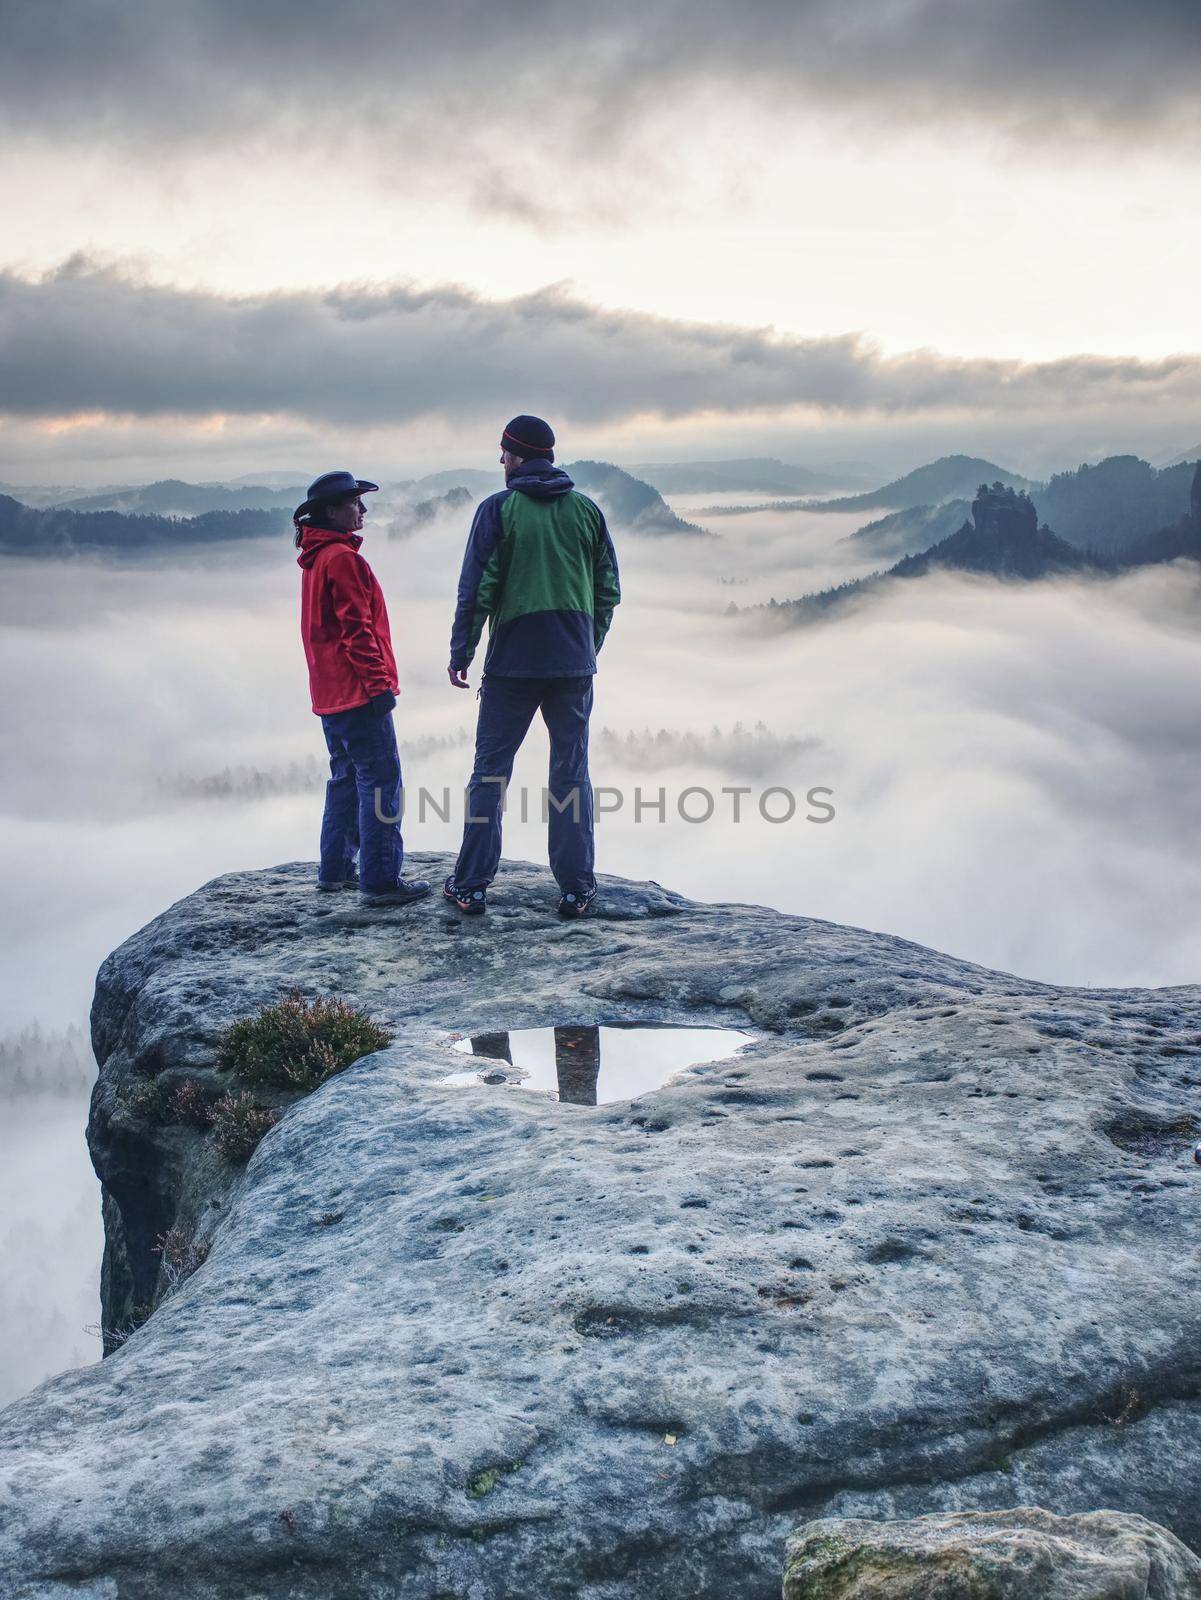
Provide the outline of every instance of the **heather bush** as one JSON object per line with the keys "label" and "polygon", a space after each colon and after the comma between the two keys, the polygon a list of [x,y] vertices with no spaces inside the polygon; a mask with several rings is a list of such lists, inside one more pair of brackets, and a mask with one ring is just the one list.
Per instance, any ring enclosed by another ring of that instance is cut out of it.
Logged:
{"label": "heather bush", "polygon": [[249,1083],[309,1092],[362,1057],[389,1044],[393,1036],[364,1013],[331,996],[309,1002],[295,989],[283,1001],[262,1008],[257,1015],[237,1021],[223,1033],[218,1050],[218,1069],[231,1072]]}
{"label": "heather bush", "polygon": [[169,1115],[176,1122],[196,1128],[206,1128],[211,1125],[214,1108],[196,1081],[189,1079],[179,1086],[169,1098],[167,1105]]}
{"label": "heather bush", "polygon": [[246,1162],[264,1136],[278,1120],[280,1113],[276,1110],[260,1106],[251,1094],[230,1092],[217,1101],[212,1109],[211,1128],[208,1140],[224,1158],[232,1163]]}
{"label": "heather bush", "polygon": [[126,1342],[142,1327],[152,1314],[153,1308],[147,1304],[140,1304],[132,1307],[129,1318],[125,1323],[114,1327],[107,1327],[100,1324],[87,1324],[83,1330],[100,1338],[104,1355],[110,1354]]}
{"label": "heather bush", "polygon": [[173,1292],[203,1264],[209,1253],[208,1244],[192,1241],[182,1228],[175,1227],[159,1235],[153,1248],[161,1256],[163,1276],[166,1284],[165,1295]]}

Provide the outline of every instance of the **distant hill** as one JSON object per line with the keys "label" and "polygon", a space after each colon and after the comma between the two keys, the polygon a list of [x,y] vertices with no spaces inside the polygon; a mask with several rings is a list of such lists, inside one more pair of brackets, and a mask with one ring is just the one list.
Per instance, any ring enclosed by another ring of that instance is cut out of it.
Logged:
{"label": "distant hill", "polygon": [[[657,489],[610,463],[582,460],[565,465],[564,469],[583,493],[596,500],[613,526],[628,531],[653,535],[674,534],[704,535],[705,530],[676,516],[665,503]],[[464,486],[478,499],[505,488],[501,471],[485,473],[477,469],[452,469],[423,477],[418,483],[419,488],[442,491]]]}
{"label": "distant hill", "polygon": [[[35,507],[0,494],[0,552],[63,556],[84,551],[144,552],[206,541],[261,537],[290,531],[292,510],[304,499],[305,486],[295,485],[277,491],[253,486],[235,490],[165,479],[162,483],[118,489],[65,506]],[[596,499],[615,529],[649,535],[680,534],[704,536],[704,530],[677,517],[654,488],[608,463],[580,461],[566,469],[582,491]],[[435,518],[443,508],[462,512],[465,531],[473,506],[483,495],[503,488],[503,474],[461,468],[421,479],[419,487],[441,491],[397,512],[387,529],[393,536],[404,537]],[[190,494],[209,507],[197,516],[119,507],[188,504]],[[241,506],[244,497],[267,499],[265,506]],[[226,503],[211,507],[213,498]]]}
{"label": "distant hill", "polygon": [[904,578],[921,576],[936,569],[958,570],[1032,581],[1052,574],[1092,568],[1096,564],[1091,557],[1055,534],[1044,524],[1040,526],[1034,502],[1023,492],[1014,492],[997,482],[989,488],[982,486],[971,507],[971,518],[958,531],[927,550],[904,557],[889,570],[888,576]]}
{"label": "distant hill", "polygon": [[456,468],[429,474],[416,481],[415,487],[433,494],[439,494],[457,487],[469,489],[475,499],[481,499],[504,488],[503,473],[499,465],[489,472],[476,468]]}
{"label": "distant hill", "polygon": [[1201,459],[1191,470],[1189,507],[1185,514],[1174,523],[1154,531],[1122,549],[1116,559],[1124,567],[1157,564],[1185,557],[1201,561]]}
{"label": "distant hill", "polygon": [[998,482],[980,487],[970,507],[971,517],[957,531],[923,551],[905,556],[885,571],[795,600],[744,609],[731,605],[727,614],[761,613],[784,622],[806,622],[831,613],[849,601],[880,590],[893,581],[920,577],[938,569],[986,574],[1010,580],[1035,581],[1052,575],[1087,571],[1111,577],[1136,567],[1187,558],[1201,562],[1201,461],[1187,469],[1188,491],[1184,515],[1114,552],[1081,549],[1040,524],[1034,501],[1023,491],[1015,491]]}
{"label": "distant hill", "polygon": [[891,560],[924,550],[957,531],[970,515],[970,502],[965,499],[954,499],[937,506],[919,505],[887,515],[863,526],[839,542],[855,546],[856,553]]}
{"label": "distant hill", "polygon": [[1057,474],[1034,490],[1041,511],[1047,522],[1064,538],[1075,545],[1101,553],[1115,553],[1146,536],[1179,520],[1188,510],[1193,468],[1189,463],[1158,470],[1137,456],[1127,455],[1107,458],[1098,463]]}
{"label": "distant hill", "polygon": [[295,484],[307,484],[317,475],[311,470],[261,471],[222,481],[206,483],[205,487],[221,487],[236,488],[265,486],[272,489],[288,489]]}
{"label": "distant hill", "polygon": [[469,527],[476,497],[467,486],[457,485],[444,493],[403,507],[392,517],[387,530],[390,538],[406,538],[431,524],[444,514],[458,514],[464,529]]}
{"label": "distant hill", "polygon": [[[1045,522],[1069,543],[1100,555],[1119,552],[1124,546],[1176,521],[1187,511],[1192,465],[1178,465],[1158,471],[1136,456],[1117,456],[1055,475],[1045,483],[1034,483],[1001,475],[988,481],[1008,482],[1031,493]],[[851,538],[877,551],[882,556],[898,553],[904,544],[908,554],[922,548],[921,533],[928,518],[935,536],[948,505],[961,504],[966,515],[968,498],[936,505],[913,505],[858,530]],[[910,486],[946,463],[936,463],[876,493],[878,497],[900,492],[899,486]],[[826,509],[852,509],[852,500],[824,501]],[[946,461],[961,463],[971,458],[953,457]],[[937,481],[946,483],[946,476],[939,473]]]}
{"label": "distant hill", "polygon": [[832,476],[771,458],[743,458],[723,461],[637,464],[630,468],[631,472],[664,494],[742,492],[781,495],[795,495],[835,488],[855,487],[860,480],[850,475]]}
{"label": "distant hill", "polygon": [[58,504],[82,494],[83,490],[77,486],[51,486],[17,485],[0,481],[0,494],[14,499],[25,505],[38,506]]}
{"label": "distant hill", "polygon": [[1186,516],[1174,524],[1148,535],[1121,551],[1116,559],[1125,568],[1166,563],[1183,557],[1201,561],[1201,517]]}
{"label": "distant hill", "polygon": [[704,535],[703,529],[678,517],[666,504],[657,489],[610,463],[582,460],[567,465],[565,469],[581,492],[596,500],[613,526],[632,532],[653,535],[675,534]]}
{"label": "distant hill", "polygon": [[290,514],[277,510],[218,511],[187,519],[125,514],[111,511],[80,512],[53,507],[29,507],[8,496],[0,495],[0,554],[59,557],[88,552],[140,553],[216,541],[227,541],[281,534],[290,528]]}
{"label": "distant hill", "polygon": [[1172,456],[1168,461],[1160,461],[1160,465],[1164,467],[1172,467],[1195,463],[1201,460],[1201,442],[1188,450]]}
{"label": "distant hill", "polygon": [[[971,517],[957,531],[926,550],[906,556],[885,571],[791,601],[772,601],[768,606],[746,608],[744,613],[759,612],[789,622],[813,621],[849,602],[897,581],[920,577],[938,569],[986,574],[1010,580],[1032,581],[1063,572],[1113,569],[1066,542],[1038,521],[1036,506],[1024,491],[1016,491],[997,480],[991,486],[981,484],[971,504]],[[731,605],[727,614],[738,613],[738,608]]]}
{"label": "distant hill", "polygon": [[116,488],[55,503],[62,509],[79,512],[115,511],[128,514],[174,517],[192,517],[209,512],[260,509],[285,509],[289,512],[305,498],[305,484],[295,484],[275,488],[262,485],[246,485],[233,488],[211,484],[195,484],[177,480],[163,480],[147,485]]}
{"label": "distant hill", "polygon": [[799,509],[844,512],[878,509],[900,510],[925,505],[935,505],[950,499],[970,499],[980,482],[998,482],[1016,489],[1031,488],[1031,481],[983,459],[959,455],[950,455],[918,468],[876,490],[863,494],[807,503]]}

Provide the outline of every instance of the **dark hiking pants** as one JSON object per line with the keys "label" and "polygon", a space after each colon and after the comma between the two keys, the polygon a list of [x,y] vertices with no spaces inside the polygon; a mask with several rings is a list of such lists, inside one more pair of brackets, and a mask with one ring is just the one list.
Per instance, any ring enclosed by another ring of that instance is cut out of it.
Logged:
{"label": "dark hiking pants", "polygon": [[474,766],[468,790],[463,842],[454,873],[455,887],[463,891],[486,887],[495,877],[502,850],[502,799],[512,774],[515,757],[536,712],[540,710],[551,740],[547,802],[549,864],[562,893],[584,893],[594,886],[593,798],[588,766],[588,729],[593,700],[593,677],[529,678],[486,675],[482,681]]}
{"label": "dark hiking pants", "polygon": [[401,810],[401,770],[392,716],[379,717],[366,706],[321,717],[330,759],[330,768],[320,846],[320,880],[330,882],[350,877],[356,852],[359,858],[360,889],[364,894],[377,894],[398,886],[403,862],[403,846],[399,823],[382,821],[379,817],[398,818]]}

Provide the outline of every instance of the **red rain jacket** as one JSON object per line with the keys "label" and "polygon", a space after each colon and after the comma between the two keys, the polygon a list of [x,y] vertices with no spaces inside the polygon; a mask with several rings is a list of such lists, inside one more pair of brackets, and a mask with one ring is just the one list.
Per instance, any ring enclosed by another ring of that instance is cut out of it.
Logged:
{"label": "red rain jacket", "polygon": [[309,671],[313,713],[323,716],[359,707],[378,694],[399,690],[386,607],[381,588],[366,560],[358,552],[362,539],[361,535],[313,527],[304,528],[298,561],[302,570],[301,633]]}

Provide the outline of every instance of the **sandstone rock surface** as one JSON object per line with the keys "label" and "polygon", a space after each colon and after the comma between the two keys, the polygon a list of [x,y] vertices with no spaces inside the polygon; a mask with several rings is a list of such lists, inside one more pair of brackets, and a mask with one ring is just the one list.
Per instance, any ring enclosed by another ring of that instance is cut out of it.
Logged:
{"label": "sandstone rock surface", "polygon": [[[7,1600],[407,1597],[766,1600],[779,1594],[786,1535],[809,1517],[892,1518],[1037,1504],[1061,1515],[1106,1508],[1153,1518],[1193,1545],[1201,1541],[1201,1297],[1197,1245],[1201,1170],[1190,1159],[1201,1074],[1201,989],[1080,990],[1028,982],[883,935],[752,907],[698,905],[655,885],[607,879],[598,917],[560,925],[545,871],[506,865],[487,918],[466,922],[435,899],[404,912],[363,911],[352,896],[316,895],[309,865],[218,878],[132,937],[101,968],[93,1019],[100,1062],[89,1140],[105,1189],[104,1323],[115,1328],[164,1288],[154,1237],[172,1225],[209,1253],[203,1263],[107,1361],[54,1379],[0,1414],[0,1562]],[[244,1168],[229,1168],[190,1130],[131,1112],[126,1092],[138,1073],[215,1092],[214,1044],[223,1026],[294,987],[349,998],[395,1028],[396,1041],[290,1107]],[[586,1109],[511,1088],[447,1088],[452,1034],[639,1019],[749,1027],[758,1043],[634,1101]],[[413,870],[438,882],[447,861],[417,856]]]}
{"label": "sandstone rock surface", "polygon": [[1041,1509],[1025,1507],[1003,1512],[943,1514],[896,1524],[832,1519],[811,1523],[790,1540],[784,1600],[1201,1600],[1201,1561],[1168,1531],[1140,1517],[1103,1512],[1059,1518]]}

